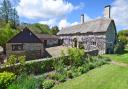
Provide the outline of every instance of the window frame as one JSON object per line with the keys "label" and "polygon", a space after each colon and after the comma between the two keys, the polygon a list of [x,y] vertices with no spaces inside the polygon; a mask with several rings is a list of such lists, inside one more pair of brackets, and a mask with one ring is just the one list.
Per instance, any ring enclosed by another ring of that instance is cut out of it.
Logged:
{"label": "window frame", "polygon": [[12,51],[23,51],[23,44],[12,44]]}

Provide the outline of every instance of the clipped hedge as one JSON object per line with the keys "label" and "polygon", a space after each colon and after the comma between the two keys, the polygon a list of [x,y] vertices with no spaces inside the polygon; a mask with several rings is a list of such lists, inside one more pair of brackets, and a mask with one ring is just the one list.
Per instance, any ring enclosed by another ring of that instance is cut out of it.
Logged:
{"label": "clipped hedge", "polygon": [[13,81],[14,79],[15,81],[16,75],[14,73],[8,72],[2,72],[4,73],[0,73],[0,89],[6,89]]}
{"label": "clipped hedge", "polygon": [[[24,66],[24,71],[22,72],[26,72],[28,74],[39,74],[47,72],[54,70],[53,62],[56,60],[58,60],[62,59],[63,60],[64,58],[64,63],[67,65],[69,65],[68,58],[67,57],[63,58],[59,57],[61,58],[53,58],[39,59],[37,60],[27,61]],[[23,67],[23,65],[17,64],[13,66],[8,66],[4,67],[4,66],[0,68],[0,72],[6,71],[11,72],[13,72],[17,74],[20,74],[21,73],[20,69],[21,71],[21,67]]]}

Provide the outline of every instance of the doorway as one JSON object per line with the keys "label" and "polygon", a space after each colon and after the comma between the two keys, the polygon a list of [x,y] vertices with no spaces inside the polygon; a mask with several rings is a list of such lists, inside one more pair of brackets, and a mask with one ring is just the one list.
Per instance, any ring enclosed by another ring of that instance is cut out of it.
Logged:
{"label": "doorway", "polygon": [[75,38],[73,39],[74,43],[74,47],[77,47],[77,39]]}
{"label": "doorway", "polygon": [[44,47],[48,46],[47,45],[47,40],[44,40]]}

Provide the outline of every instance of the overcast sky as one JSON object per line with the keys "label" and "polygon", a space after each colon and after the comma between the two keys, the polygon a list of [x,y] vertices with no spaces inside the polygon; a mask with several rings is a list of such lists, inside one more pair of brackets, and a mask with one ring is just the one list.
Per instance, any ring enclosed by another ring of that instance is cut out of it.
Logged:
{"label": "overcast sky", "polygon": [[[104,6],[109,5],[111,5],[112,6],[111,11],[111,18],[114,19],[116,24],[117,28],[118,31],[124,29],[128,29],[128,0],[11,0],[14,6],[15,5],[17,10],[20,17],[21,22],[32,23],[37,23],[37,22],[50,25],[51,26],[56,25],[60,27],[60,28],[63,27],[74,25],[80,23],[80,15],[83,14],[85,15],[85,21],[87,21],[95,19],[102,17],[103,17]],[[1,1],[3,0],[0,0]]]}

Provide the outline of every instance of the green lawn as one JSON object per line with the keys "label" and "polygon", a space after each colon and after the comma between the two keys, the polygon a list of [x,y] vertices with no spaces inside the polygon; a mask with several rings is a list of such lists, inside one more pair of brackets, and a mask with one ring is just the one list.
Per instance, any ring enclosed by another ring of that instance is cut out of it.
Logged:
{"label": "green lawn", "polygon": [[88,73],[81,75],[81,76],[71,80],[68,80],[67,82],[57,85],[53,88],[51,89],[128,89],[128,67],[122,67],[110,64],[106,64],[108,65],[104,65],[100,67],[90,71]]}
{"label": "green lawn", "polygon": [[125,63],[128,63],[128,48],[126,49],[125,50],[124,54],[117,54],[119,55],[115,54],[108,54],[102,56],[109,57],[111,60]]}

